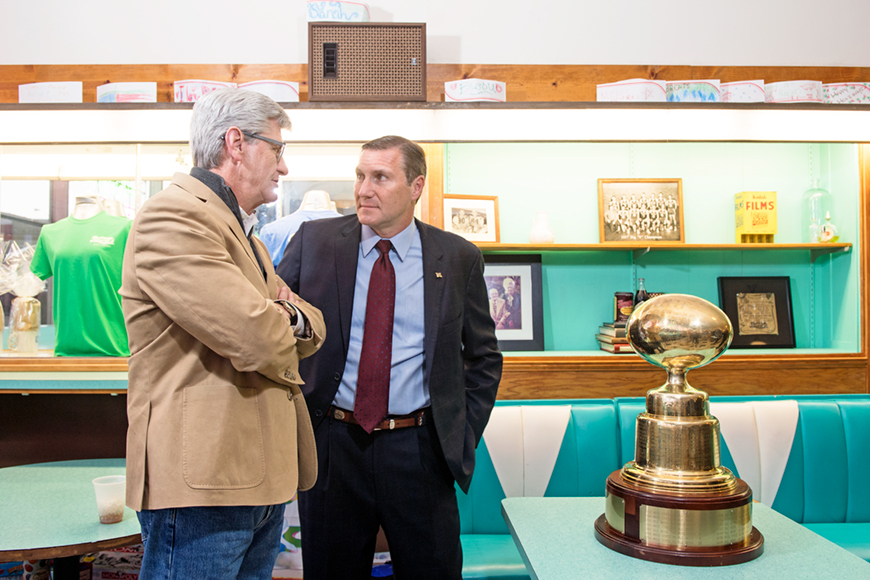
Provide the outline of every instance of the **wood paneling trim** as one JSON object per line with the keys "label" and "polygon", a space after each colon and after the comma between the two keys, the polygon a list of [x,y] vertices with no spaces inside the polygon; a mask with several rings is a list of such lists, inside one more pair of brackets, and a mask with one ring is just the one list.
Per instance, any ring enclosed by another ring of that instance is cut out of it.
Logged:
{"label": "wood paneling trim", "polygon": [[[860,207],[864,210],[859,213],[860,225],[858,235],[862,236],[862,240],[856,240],[856,245],[862,249],[862,263],[860,271],[860,288],[859,292],[861,308],[861,352],[867,355],[870,351],[870,339],[868,339],[868,325],[870,325],[870,314],[868,314],[868,293],[867,286],[868,268],[870,268],[870,253],[866,242],[867,228],[870,223],[870,189],[870,144],[862,144],[858,146],[859,156],[860,186]],[[865,392],[870,393],[870,373],[868,373],[867,383],[865,385]]]}
{"label": "wood paneling trim", "polygon": [[81,358],[73,357],[56,357],[52,358],[0,358],[0,372],[128,372],[127,358],[97,357],[85,357]]}
{"label": "wood paneling trim", "polygon": [[[773,82],[792,80],[818,80],[826,83],[870,80],[870,67],[731,67],[666,65],[498,65],[476,64],[429,64],[427,68],[427,101],[444,101],[444,82],[465,78],[482,78],[506,82],[508,101],[544,102],[549,101],[596,101],[596,84],[635,78],[667,80],[718,79],[723,82],[757,79]],[[0,65],[0,103],[18,103],[18,84],[52,81],[82,81],[84,102],[96,102],[96,86],[112,82],[148,81],[157,83],[157,102],[173,102],[173,81],[188,79],[201,79],[240,83],[264,79],[272,79],[299,82],[302,101],[308,99],[307,64],[151,64],[144,65]]]}
{"label": "wood paneling trim", "polygon": [[[867,393],[867,361],[856,361],[855,364],[783,365],[767,368],[752,365],[710,366],[690,372],[687,378],[691,385],[713,396],[726,395],[825,394]],[[631,396],[644,396],[648,390],[662,386],[666,380],[665,372],[644,362],[644,366],[632,368],[621,367],[608,369],[581,368],[571,369],[505,367],[498,394],[498,399],[542,399],[607,398]]]}
{"label": "wood paneling trim", "polygon": [[425,152],[427,164],[427,176],[425,189],[420,201],[422,221],[441,228],[442,222],[442,201],[444,190],[444,174],[443,167],[444,145],[440,143],[421,144]]}

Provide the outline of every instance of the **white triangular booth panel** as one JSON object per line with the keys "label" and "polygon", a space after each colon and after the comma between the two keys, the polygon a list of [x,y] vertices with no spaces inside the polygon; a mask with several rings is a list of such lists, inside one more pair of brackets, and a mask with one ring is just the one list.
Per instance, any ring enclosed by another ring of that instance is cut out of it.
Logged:
{"label": "white triangular booth panel", "polygon": [[522,410],[520,406],[496,406],[493,410],[483,436],[488,451],[497,475],[506,497],[522,497],[524,490],[524,474]]}
{"label": "white triangular booth panel", "polygon": [[570,417],[571,407],[566,404],[556,406],[522,406],[524,471],[524,496],[529,497],[543,497],[550,481]]}
{"label": "white triangular booth panel", "polygon": [[772,506],[781,483],[795,436],[799,413],[798,401],[790,400],[782,401],[760,401],[751,403],[754,411],[758,436],[761,474],[761,494],[756,499],[768,506]]}
{"label": "white triangular booth panel", "polygon": [[744,403],[710,403],[711,414],[719,420],[721,433],[728,447],[740,477],[749,485],[753,493],[753,499],[761,501],[762,485],[758,439],[755,417],[752,405]]}

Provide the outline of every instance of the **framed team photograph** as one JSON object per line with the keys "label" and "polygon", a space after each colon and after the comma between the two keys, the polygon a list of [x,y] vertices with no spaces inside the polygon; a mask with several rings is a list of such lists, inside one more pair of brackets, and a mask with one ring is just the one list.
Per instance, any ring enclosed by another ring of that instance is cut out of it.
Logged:
{"label": "framed team photograph", "polygon": [[796,347],[790,289],[790,278],[786,276],[772,277],[718,277],[720,306],[732,323],[734,335],[730,348],[792,348]]}
{"label": "framed team photograph", "polygon": [[544,350],[543,327],[543,299],[541,255],[484,255],[485,267],[484,275],[488,293],[490,314],[496,324],[496,333],[500,349],[504,351],[529,351]]}
{"label": "framed team photograph", "polygon": [[444,230],[457,234],[472,242],[500,243],[498,215],[498,196],[477,196],[445,194],[443,198],[443,210]]}
{"label": "framed team photograph", "polygon": [[599,221],[600,243],[685,243],[682,192],[682,180],[678,178],[670,179],[609,179],[599,178],[598,183]]}

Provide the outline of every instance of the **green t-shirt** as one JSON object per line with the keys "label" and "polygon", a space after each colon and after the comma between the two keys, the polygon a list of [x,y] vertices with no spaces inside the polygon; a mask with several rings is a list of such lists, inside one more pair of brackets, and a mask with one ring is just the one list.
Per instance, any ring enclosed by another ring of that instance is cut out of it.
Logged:
{"label": "green t-shirt", "polygon": [[132,220],[101,212],[88,219],[66,218],[56,223],[43,226],[39,236],[30,271],[44,280],[54,275],[54,289],[53,312],[56,335],[55,354],[59,356],[130,356],[119,292],[124,251]]}

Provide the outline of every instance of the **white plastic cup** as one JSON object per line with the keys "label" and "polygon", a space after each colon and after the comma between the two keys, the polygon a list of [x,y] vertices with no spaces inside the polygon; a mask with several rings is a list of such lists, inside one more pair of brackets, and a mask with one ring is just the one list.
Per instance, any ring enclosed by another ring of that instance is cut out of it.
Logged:
{"label": "white plastic cup", "polygon": [[111,524],[120,522],[123,518],[125,503],[125,476],[116,475],[99,477],[93,480],[100,523],[105,524]]}

